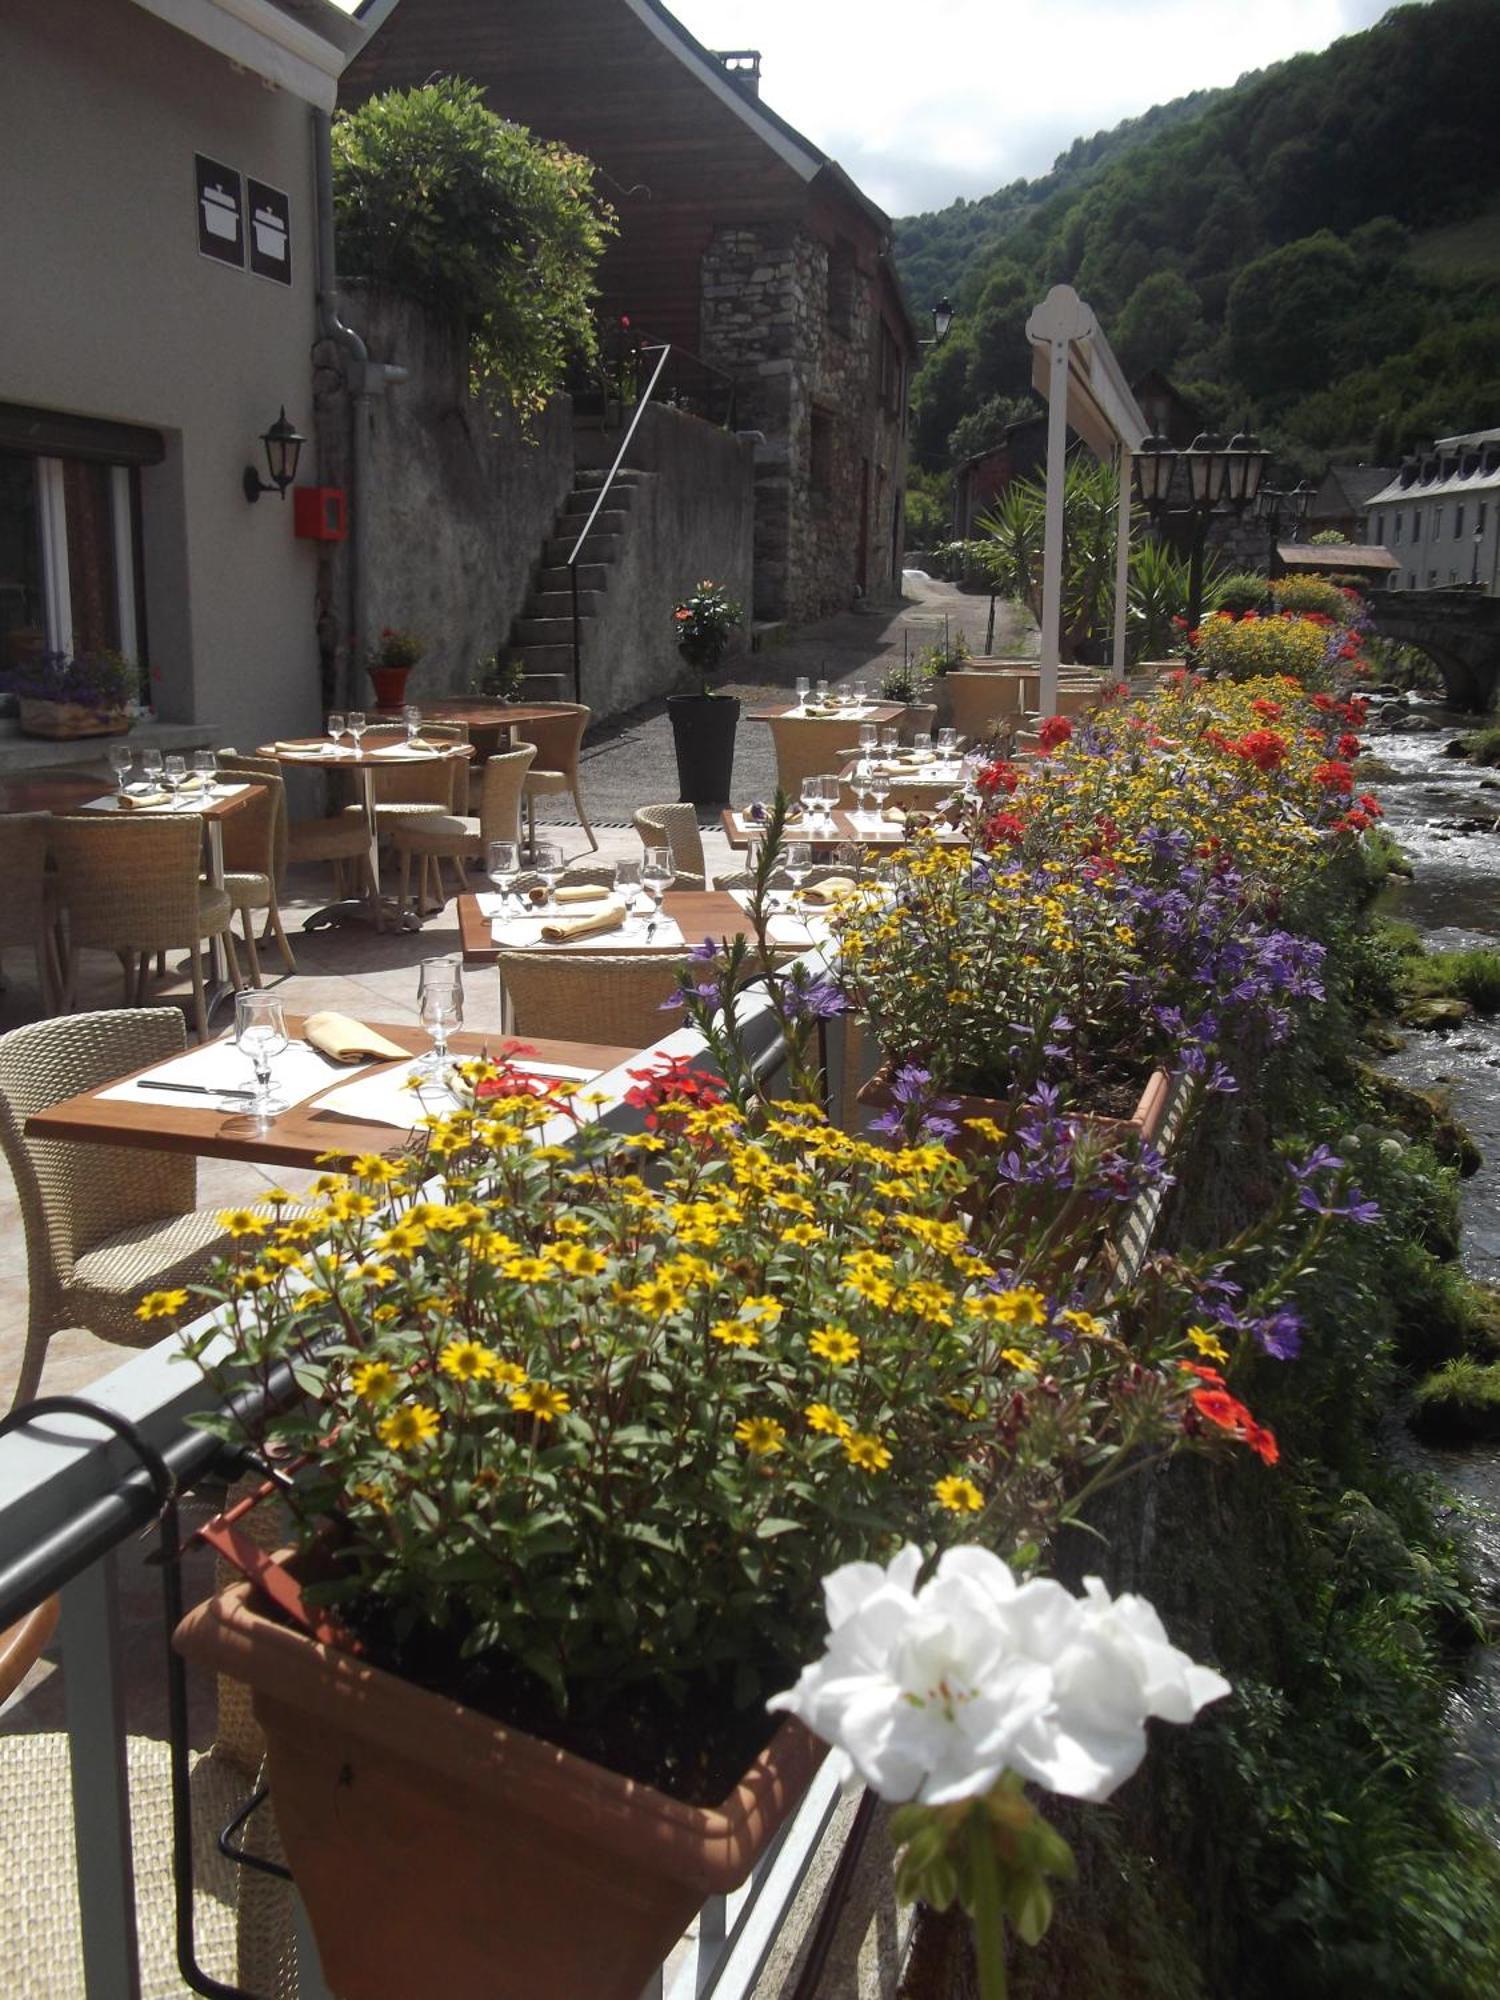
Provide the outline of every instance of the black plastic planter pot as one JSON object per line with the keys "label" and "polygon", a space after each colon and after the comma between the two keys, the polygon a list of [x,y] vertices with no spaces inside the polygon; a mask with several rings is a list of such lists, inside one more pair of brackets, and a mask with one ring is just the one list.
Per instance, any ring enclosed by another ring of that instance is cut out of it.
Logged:
{"label": "black plastic planter pot", "polygon": [[731,800],[735,738],[741,705],[736,697],[698,694],[673,697],[668,702],[678,769],[680,801],[696,805],[724,804]]}

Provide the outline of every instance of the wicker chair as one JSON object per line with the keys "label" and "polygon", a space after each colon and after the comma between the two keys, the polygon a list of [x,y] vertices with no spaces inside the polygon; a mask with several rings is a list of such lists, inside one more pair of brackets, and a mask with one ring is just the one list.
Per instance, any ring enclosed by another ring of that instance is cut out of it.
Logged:
{"label": "wicker chair", "polygon": [[[345,869],[352,867],[355,892],[368,887],[368,836],[361,817],[343,814],[293,821],[284,806],[284,861],[299,864],[328,864],[333,868],[335,896],[343,897],[347,887]],[[278,782],[285,801],[285,784],[281,765],[275,759],[226,749],[219,752],[219,768]]]}
{"label": "wicker chair", "polygon": [[662,1006],[678,989],[675,958],[665,953],[637,956],[590,955],[580,951],[500,951],[499,974],[510,1004],[514,1033],[645,1048],[676,1027],[679,1020]]}
{"label": "wicker chair", "polygon": [[964,737],[977,742],[987,737],[998,720],[1017,717],[1022,711],[1026,682],[1019,674],[959,670],[944,676],[943,686],[950,704],[953,727]]}
{"label": "wicker chair", "polygon": [[634,824],[645,848],[664,844],[670,848],[676,872],[676,886],[686,889],[707,889],[706,859],[695,807],[681,803],[665,803],[639,808],[634,815]]}
{"label": "wicker chair", "polygon": [[31,1139],[23,1135],[26,1118],[63,1100],[184,1050],[183,1018],[176,1008],[91,1012],[23,1026],[0,1038],[0,1145],[14,1177],[26,1235],[29,1277],[28,1334],[14,1401],[25,1402],[35,1394],[49,1340],[60,1329],[79,1325],[107,1340],[141,1348],[160,1338],[160,1326],[138,1320],[133,1310],[144,1293],[201,1280],[228,1243],[215,1211],[196,1209],[196,1163],[190,1155]]}
{"label": "wicker chair", "polygon": [[771,719],[769,724],[776,756],[778,786],[793,803],[800,798],[802,785],[806,778],[836,771],[846,762],[852,733],[850,719],[802,717],[782,715]]}
{"label": "wicker chair", "polygon": [[[263,984],[257,944],[274,938],[287,974],[296,972],[295,959],[282,923],[278,892],[286,867],[288,848],[285,784],[273,759],[243,759],[233,754],[219,757],[219,768],[225,775],[253,779],[262,791],[223,823],[225,887],[240,918],[253,986],[260,988]],[[261,938],[257,940],[254,917],[263,912],[267,921]]]}
{"label": "wicker chair", "polygon": [[[392,759],[388,767],[376,769],[373,782],[377,826],[382,845],[393,841],[396,828],[404,821],[437,813],[461,815],[467,803],[469,759],[462,756],[409,761]],[[422,737],[435,747],[468,743],[468,729],[461,722],[423,722]],[[357,803],[345,807],[345,818],[364,829],[363,807]]]}
{"label": "wicker chair", "polygon": [[55,898],[47,870],[50,818],[46,813],[0,816],[0,877],[6,884],[6,895],[0,899],[0,953],[7,947],[24,946],[33,949],[43,1013],[53,1014],[61,1003],[63,981],[57,945]]}
{"label": "wicker chair", "polygon": [[529,838],[535,840],[535,798],[569,791],[592,850],[600,847],[582,802],[579,763],[580,745],[592,711],[580,704],[558,704],[552,714],[517,727],[517,737],[536,746],[537,762],[526,775],[525,788]]}
{"label": "wicker chair", "polygon": [[489,841],[518,841],[524,780],[537,753],[534,745],[527,744],[519,749],[491,757],[483,766],[479,814],[472,817],[451,812],[404,816],[394,823],[393,844],[401,864],[399,910],[404,916],[409,902],[411,861],[419,859],[418,904],[426,910],[429,868],[436,879],[437,906],[443,905],[442,861],[451,860],[459,894],[465,892],[464,863],[484,860]]}
{"label": "wicker chair", "polygon": [[208,1039],[206,1000],[200,946],[205,940],[222,939],[233,985],[242,984],[232,925],[233,906],[228,892],[200,882],[201,825],[196,817],[137,819],[101,815],[86,817],[55,817],[49,830],[67,942],[65,1005],[75,1003],[78,959],[81,949],[106,950],[119,956],[126,972],[125,1004],[144,1004],[152,954],[186,948],[192,977],[195,1021],[200,1040]]}

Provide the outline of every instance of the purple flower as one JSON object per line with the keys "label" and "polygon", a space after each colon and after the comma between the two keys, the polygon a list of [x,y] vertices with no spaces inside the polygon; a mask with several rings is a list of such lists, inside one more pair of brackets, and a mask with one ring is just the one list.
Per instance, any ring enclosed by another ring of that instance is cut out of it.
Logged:
{"label": "purple flower", "polygon": [[693,947],[688,954],[688,961],[696,963],[711,963],[718,957],[719,947],[712,938],[705,937],[702,943]]}
{"label": "purple flower", "polygon": [[821,975],[804,984],[799,981],[788,981],[785,997],[786,1010],[793,1018],[801,1020],[830,1020],[848,1011],[849,1001],[835,980],[827,975]]}

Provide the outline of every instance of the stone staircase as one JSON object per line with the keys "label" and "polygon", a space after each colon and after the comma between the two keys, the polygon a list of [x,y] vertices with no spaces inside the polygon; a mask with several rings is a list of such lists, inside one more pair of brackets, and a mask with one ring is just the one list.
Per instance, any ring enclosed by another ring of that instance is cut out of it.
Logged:
{"label": "stone staircase", "polygon": [[[564,675],[571,690],[573,667],[572,583],[567,561],[607,475],[600,469],[580,468],[575,472],[572,490],[543,548],[538,576],[528,600],[512,627],[510,653],[522,661],[525,673]],[[598,516],[578,560],[579,605],[584,659],[597,659],[592,640],[604,611],[611,570],[617,562],[632,510],[656,475],[623,468],[616,476],[605,507]]]}

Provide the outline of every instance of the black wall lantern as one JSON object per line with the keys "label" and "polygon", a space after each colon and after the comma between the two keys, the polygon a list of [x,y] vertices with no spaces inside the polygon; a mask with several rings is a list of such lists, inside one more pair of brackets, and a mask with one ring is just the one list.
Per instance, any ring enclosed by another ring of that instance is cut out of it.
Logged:
{"label": "black wall lantern", "polygon": [[246,466],[242,484],[245,497],[251,503],[257,502],[261,494],[275,491],[284,500],[286,490],[292,485],[296,477],[301,448],[306,441],[290,422],[282,405],[278,418],[261,437],[270,478],[269,483],[262,481],[255,466]]}
{"label": "black wall lantern", "polygon": [[941,344],[950,330],[954,316],[954,309],[945,295],[931,308],[935,344]]}

